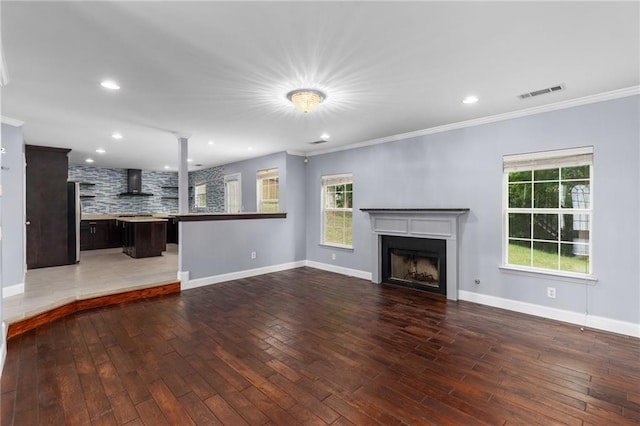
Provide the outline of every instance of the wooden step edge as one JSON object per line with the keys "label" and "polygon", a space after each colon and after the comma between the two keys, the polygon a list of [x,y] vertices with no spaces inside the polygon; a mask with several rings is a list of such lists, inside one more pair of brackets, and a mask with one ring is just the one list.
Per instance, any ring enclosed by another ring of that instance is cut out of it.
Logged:
{"label": "wooden step edge", "polygon": [[118,293],[74,301],[41,313],[29,318],[23,319],[9,324],[7,334],[7,339],[20,335],[37,327],[78,312],[90,309],[123,303],[141,299],[177,293],[181,292],[180,282],[175,282],[157,286]]}

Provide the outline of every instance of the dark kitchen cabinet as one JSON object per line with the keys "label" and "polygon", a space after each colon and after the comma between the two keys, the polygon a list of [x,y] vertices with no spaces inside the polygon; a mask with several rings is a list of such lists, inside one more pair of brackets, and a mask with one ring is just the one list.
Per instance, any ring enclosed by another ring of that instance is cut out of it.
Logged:
{"label": "dark kitchen cabinet", "polygon": [[167,238],[166,242],[169,243],[177,244],[178,242],[179,236],[178,229],[178,220],[173,217],[169,217],[167,223]]}
{"label": "dark kitchen cabinet", "polygon": [[118,227],[115,219],[109,220],[85,220],[81,221],[80,231],[81,235],[80,242],[81,250],[88,250],[112,248],[116,248],[121,246],[121,232]]}
{"label": "dark kitchen cabinet", "polygon": [[122,228],[122,238],[123,252],[133,258],[142,258],[162,255],[162,251],[166,250],[166,226],[167,222],[163,221],[138,222],[124,221],[120,221]]}
{"label": "dark kitchen cabinet", "polygon": [[69,264],[68,247],[69,242],[68,227],[67,187],[68,173],[68,149],[26,145],[25,149],[26,169],[26,260],[28,269],[64,265]]}

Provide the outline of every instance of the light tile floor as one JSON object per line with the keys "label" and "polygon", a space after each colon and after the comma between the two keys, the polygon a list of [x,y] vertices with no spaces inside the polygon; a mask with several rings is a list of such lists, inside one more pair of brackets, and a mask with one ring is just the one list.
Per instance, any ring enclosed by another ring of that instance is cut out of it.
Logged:
{"label": "light tile floor", "polygon": [[3,299],[3,319],[7,324],[30,317],[73,301],[159,285],[177,281],[178,259],[178,246],[174,244],[167,244],[167,249],[162,256],[138,259],[134,259],[124,254],[120,248],[86,251],[82,251],[79,264],[28,270],[25,279],[25,293]]}

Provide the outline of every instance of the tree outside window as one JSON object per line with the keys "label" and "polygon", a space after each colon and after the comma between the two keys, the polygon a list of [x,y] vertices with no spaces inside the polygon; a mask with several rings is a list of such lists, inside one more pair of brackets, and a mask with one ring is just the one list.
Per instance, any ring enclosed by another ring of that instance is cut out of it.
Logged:
{"label": "tree outside window", "polygon": [[573,154],[562,151],[563,155],[523,161],[505,159],[506,203],[506,252],[505,261],[507,265],[580,274],[591,274],[591,228],[592,206],[591,200],[592,154]]}
{"label": "tree outside window", "polygon": [[340,246],[349,248],[353,246],[353,227],[352,223],[353,197],[353,182],[352,175],[342,175],[326,176],[322,178],[322,206],[323,210],[322,219],[322,243],[324,244]]}

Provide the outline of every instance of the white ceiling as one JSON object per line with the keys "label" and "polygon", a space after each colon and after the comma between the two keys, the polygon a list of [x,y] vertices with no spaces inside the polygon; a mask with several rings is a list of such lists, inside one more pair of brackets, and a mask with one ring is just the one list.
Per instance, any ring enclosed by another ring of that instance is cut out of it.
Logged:
{"label": "white ceiling", "polygon": [[[95,166],[162,170],[165,164],[177,169],[178,153],[176,134],[189,135],[189,157],[206,167],[280,151],[311,152],[557,102],[640,85],[639,2],[359,2],[1,2],[2,39],[10,83],[2,89],[2,115],[24,121],[25,141],[30,144],[72,148],[70,162],[83,165],[85,157],[95,158]],[[324,90],[329,97],[314,113],[301,114],[286,100],[286,92],[303,86]],[[563,83],[567,90],[521,101],[516,95]],[[122,89],[114,93],[98,85],[106,77],[117,81]],[[328,144],[308,145],[324,132],[331,134]],[[477,104],[463,105],[460,100],[471,93],[481,98]],[[125,136],[120,142],[109,137],[116,130]],[[102,155],[94,153],[99,146],[108,152]]]}

